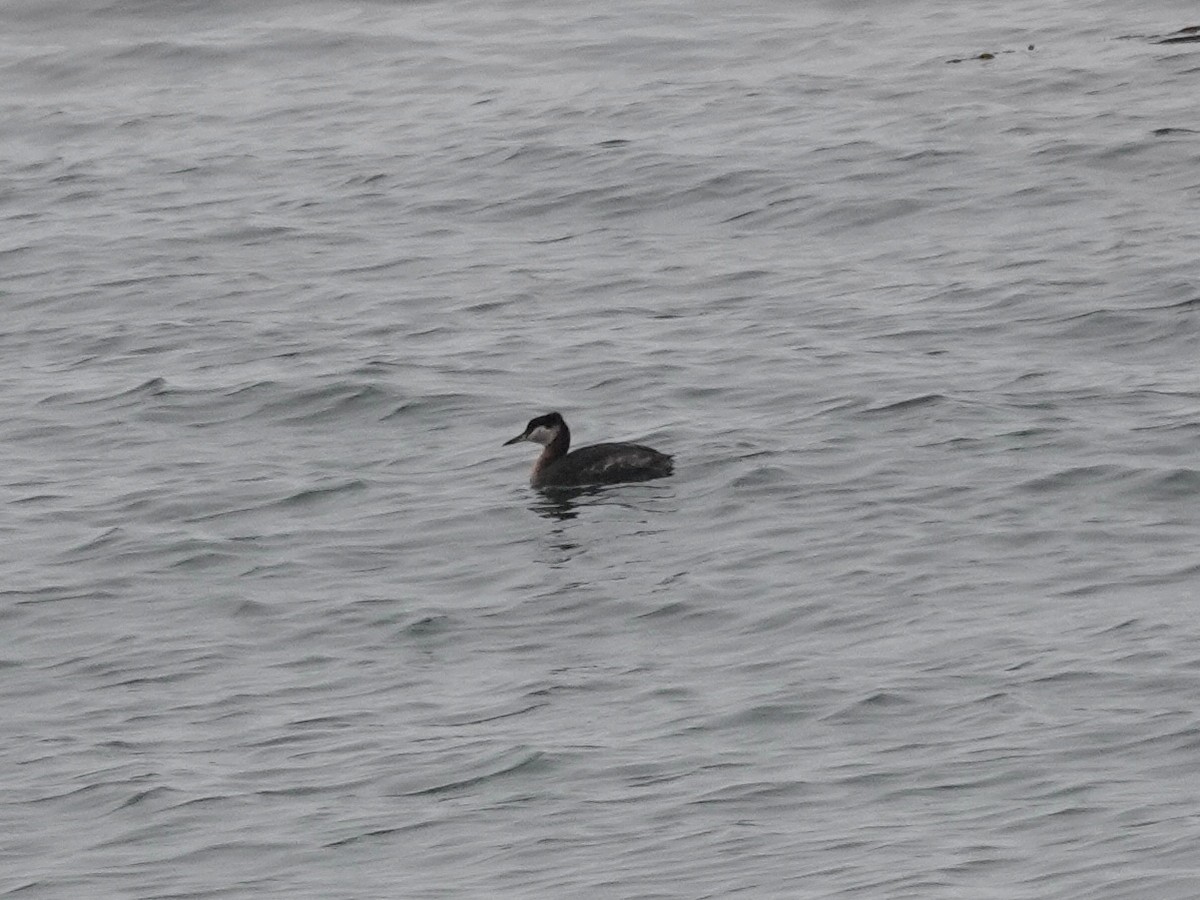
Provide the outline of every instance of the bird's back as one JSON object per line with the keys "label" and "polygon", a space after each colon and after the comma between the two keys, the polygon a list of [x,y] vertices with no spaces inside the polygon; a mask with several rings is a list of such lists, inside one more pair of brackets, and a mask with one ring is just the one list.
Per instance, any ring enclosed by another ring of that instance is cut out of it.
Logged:
{"label": "bird's back", "polygon": [[649,480],[673,474],[672,456],[642,445],[630,443],[602,443],[579,448],[554,461],[539,472],[534,486],[577,486]]}

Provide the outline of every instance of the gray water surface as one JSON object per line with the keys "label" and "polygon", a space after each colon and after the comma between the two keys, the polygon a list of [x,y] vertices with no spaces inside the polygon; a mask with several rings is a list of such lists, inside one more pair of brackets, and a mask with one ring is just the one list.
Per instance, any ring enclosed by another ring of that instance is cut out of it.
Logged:
{"label": "gray water surface", "polygon": [[[1190,3],[1010,3],[989,11],[933,0],[891,4],[469,3],[9,3],[0,14],[0,453],[0,896],[160,898],[1194,898],[1200,890],[1200,373],[1200,118],[1196,102],[1200,44],[1156,45],[1154,37],[1194,23]],[[674,478],[562,498],[526,486],[533,448],[499,446],[532,416],[554,408],[582,442],[635,439],[676,455]]]}

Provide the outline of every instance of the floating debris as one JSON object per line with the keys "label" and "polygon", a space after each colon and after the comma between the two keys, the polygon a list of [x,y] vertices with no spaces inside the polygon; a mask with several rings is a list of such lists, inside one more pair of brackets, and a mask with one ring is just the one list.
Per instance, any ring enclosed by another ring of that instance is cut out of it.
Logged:
{"label": "floating debris", "polygon": [[[987,61],[995,59],[998,54],[1010,54],[1018,51],[1012,50],[1003,50],[998,52],[984,51],[975,56],[960,58],[955,58],[945,61],[949,64],[953,64],[976,60]],[[1031,43],[1027,48],[1028,51],[1033,51],[1036,47]]]}

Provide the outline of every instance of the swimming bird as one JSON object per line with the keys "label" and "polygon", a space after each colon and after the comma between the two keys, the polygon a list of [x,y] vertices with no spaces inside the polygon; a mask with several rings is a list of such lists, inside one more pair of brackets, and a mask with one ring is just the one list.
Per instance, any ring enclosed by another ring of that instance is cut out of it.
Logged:
{"label": "swimming bird", "polygon": [[521,434],[505,442],[505,446],[524,441],[540,444],[544,448],[533,467],[530,482],[534,488],[567,487],[640,481],[669,476],[673,471],[672,456],[642,445],[624,442],[594,444],[569,452],[570,431],[560,413],[553,412],[531,419]]}

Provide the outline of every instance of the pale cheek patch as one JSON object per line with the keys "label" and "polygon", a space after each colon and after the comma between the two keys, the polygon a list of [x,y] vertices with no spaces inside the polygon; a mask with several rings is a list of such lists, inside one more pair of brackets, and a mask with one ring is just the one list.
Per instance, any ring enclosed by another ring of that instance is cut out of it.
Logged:
{"label": "pale cheek patch", "polygon": [[544,426],[538,426],[529,433],[527,440],[536,443],[543,445],[549,444],[555,438],[555,432]]}

